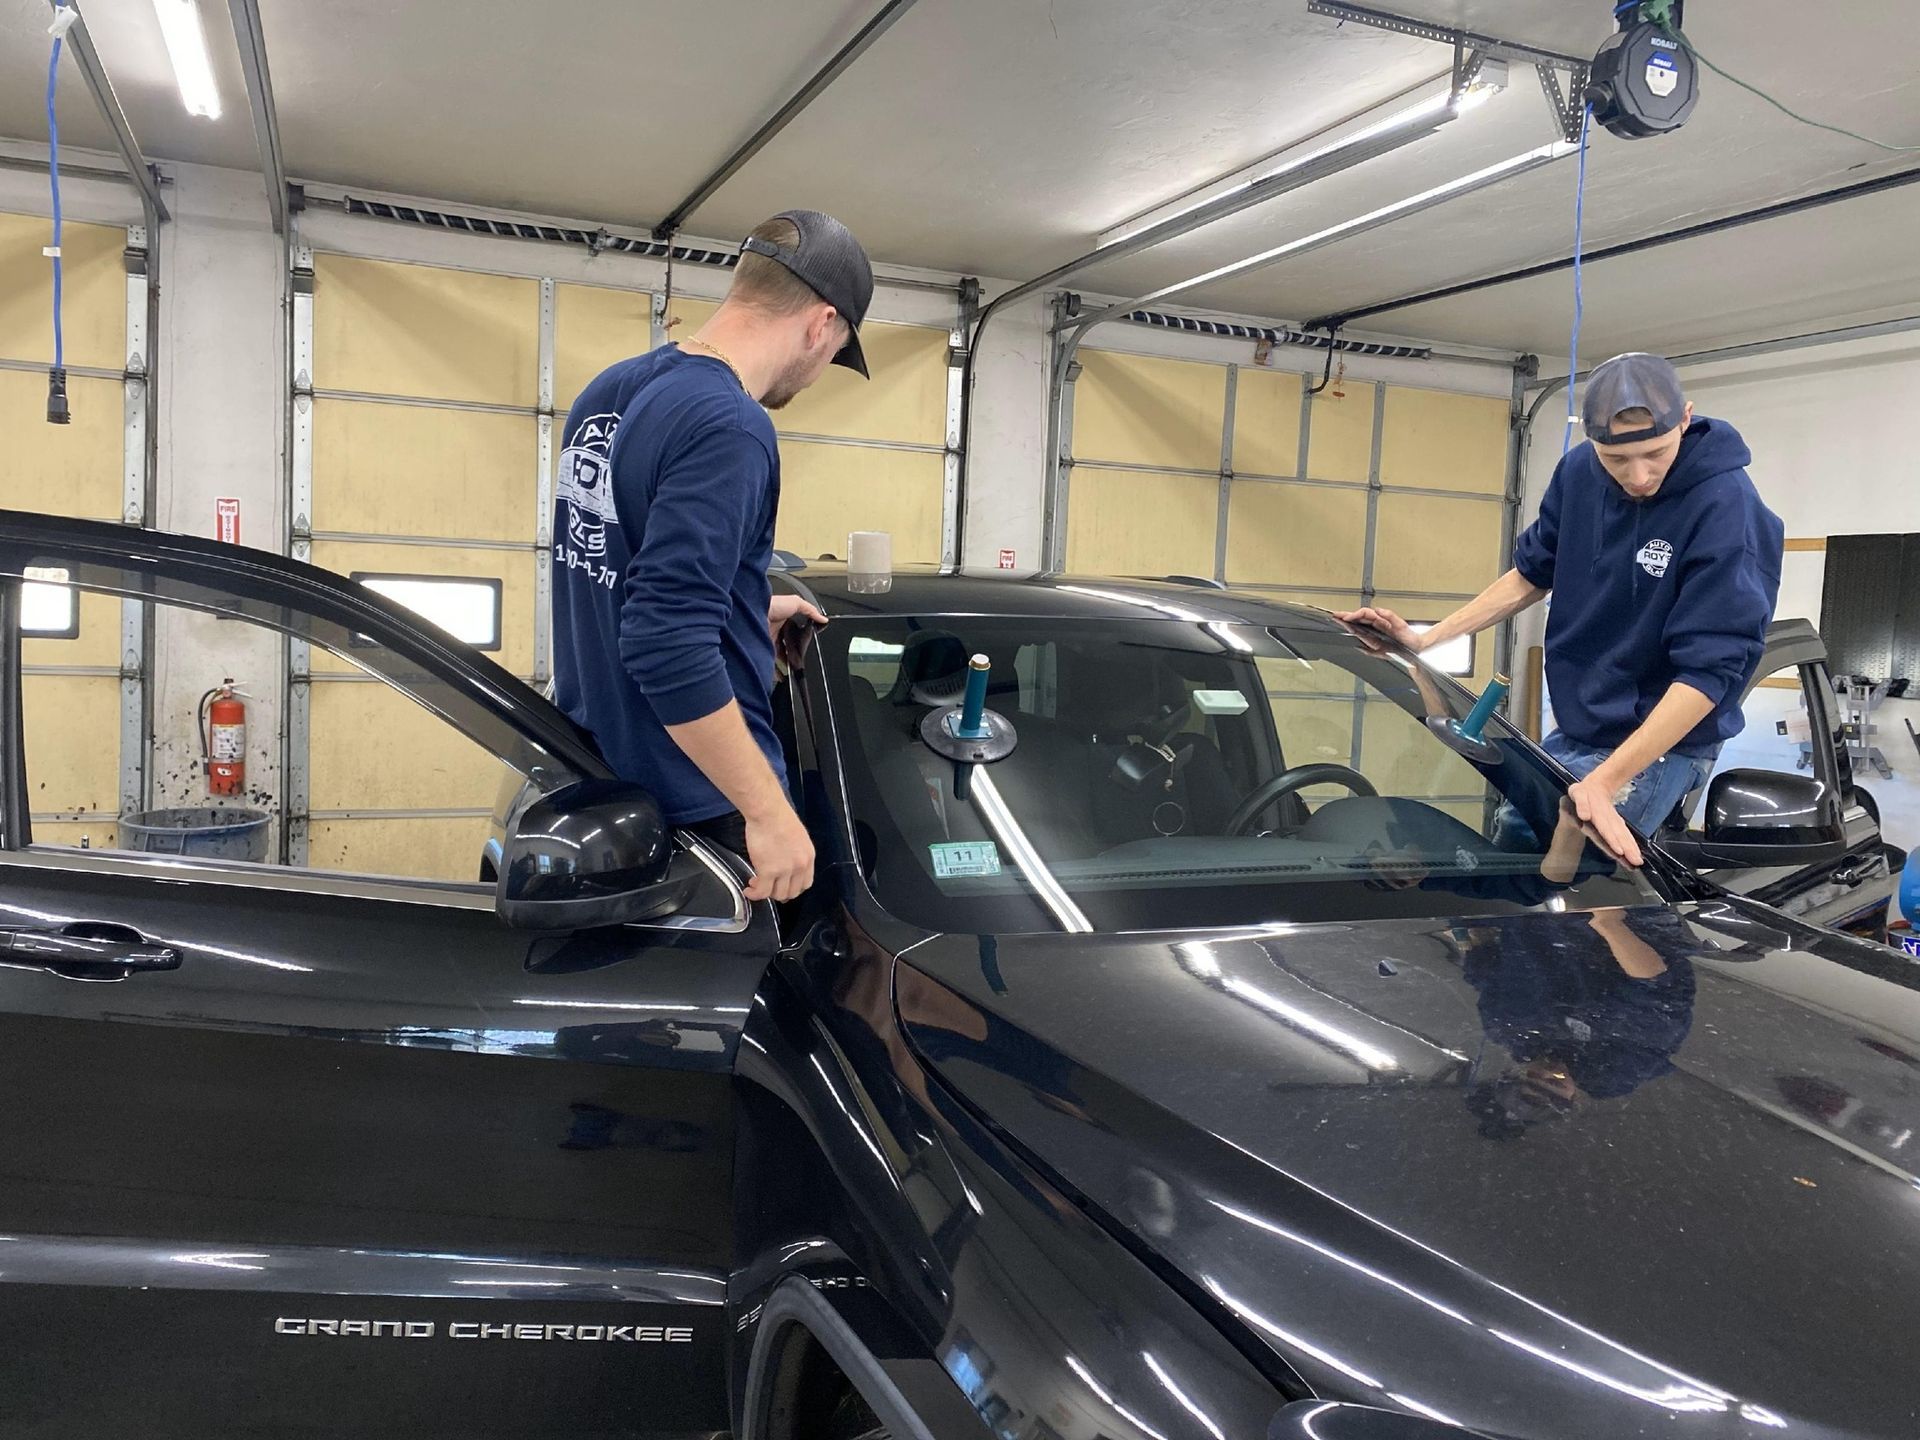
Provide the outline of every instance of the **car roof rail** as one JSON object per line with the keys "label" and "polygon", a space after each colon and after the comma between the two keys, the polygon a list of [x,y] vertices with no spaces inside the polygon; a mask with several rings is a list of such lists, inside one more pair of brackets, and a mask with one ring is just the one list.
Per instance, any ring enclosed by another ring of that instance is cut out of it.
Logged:
{"label": "car roof rail", "polygon": [[1225,591],[1227,587],[1224,582],[1208,577],[1203,577],[1184,574],[1171,574],[1161,577],[1165,582],[1195,587],[1212,589]]}

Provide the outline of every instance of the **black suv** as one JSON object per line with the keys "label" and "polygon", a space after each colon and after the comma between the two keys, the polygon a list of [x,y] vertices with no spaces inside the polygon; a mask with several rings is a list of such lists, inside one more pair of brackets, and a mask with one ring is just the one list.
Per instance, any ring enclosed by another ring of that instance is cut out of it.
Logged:
{"label": "black suv", "polygon": [[[552,706],[489,661],[363,587],[276,556],[101,524],[0,513],[0,1434],[12,1437],[396,1436],[1110,1437],[1114,1440],[1349,1440],[1912,1437],[1920,1407],[1909,1338],[1919,1331],[1920,971],[1894,953],[1744,896],[1652,843],[1643,870],[1612,864],[1562,807],[1567,776],[1503,722],[1463,727],[1471,696],[1409,656],[1371,649],[1324,612],[1177,584],[902,575],[880,596],[807,575],[830,625],[789,635],[779,695],[791,785],[821,850],[817,885],[791,906],[748,905],[731,859],[673,833]],[[34,844],[21,749],[20,585],[61,571],[71,586],[251,620],[346,656],[494,753],[511,776],[485,883],[429,883]],[[1698,863],[1849,864],[1848,798],[1834,775],[1728,770],[1713,779],[1689,844]],[[990,761],[937,739],[978,653],[1001,730]]]}

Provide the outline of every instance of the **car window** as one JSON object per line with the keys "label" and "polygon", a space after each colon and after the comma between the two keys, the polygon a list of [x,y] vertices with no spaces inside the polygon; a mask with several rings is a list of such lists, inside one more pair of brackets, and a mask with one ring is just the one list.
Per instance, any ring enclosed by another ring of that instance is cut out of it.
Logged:
{"label": "car window", "polygon": [[[820,638],[859,856],[881,900],[908,920],[940,930],[1149,929],[1390,916],[1434,917],[1648,901],[1653,891],[1590,846],[1559,808],[1562,789],[1552,768],[1498,721],[1472,755],[1436,731],[1471,705],[1468,693],[1416,662],[1368,653],[1345,633],[1161,620],[1074,621],[971,617],[951,620],[837,620]],[[958,700],[970,655],[990,659],[989,705],[1013,724],[1018,745],[1008,758],[961,774],[921,739],[923,717]]]}
{"label": "car window", "polygon": [[[295,863],[312,870],[434,881],[479,883],[495,802],[516,768],[386,678],[407,672],[408,662],[363,635],[337,635],[338,650],[300,646],[307,658],[292,774],[282,774],[281,731],[291,718],[274,677],[284,640],[278,629],[156,600],[125,598],[41,578],[23,598],[23,740],[33,845],[125,851],[254,864]],[[154,714],[129,716],[115,661],[123,629],[148,626],[155,663]],[[214,704],[230,677],[241,694],[248,728],[241,775],[208,762],[231,758]],[[136,760],[151,732],[151,770],[141,791]],[[419,693],[445,700],[448,688],[421,684]]]}

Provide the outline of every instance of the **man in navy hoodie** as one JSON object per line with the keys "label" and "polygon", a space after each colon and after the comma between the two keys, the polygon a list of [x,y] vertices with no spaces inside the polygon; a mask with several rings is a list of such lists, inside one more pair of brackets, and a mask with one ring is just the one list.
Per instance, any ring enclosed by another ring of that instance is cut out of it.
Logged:
{"label": "man in navy hoodie", "polygon": [[792,596],[773,597],[768,579],[780,485],[780,459],[768,410],[780,408],[837,364],[868,374],[858,334],[874,286],[867,255],[845,226],[818,211],[790,211],[762,224],[745,240],[728,296],[706,325],[686,340],[613,365],[585,387],[568,414],[558,478],[552,552],[556,702],[594,736],[614,772],[648,789],[670,821],[745,856],[754,869],[748,897],[791,900],[811,885],[814,847],[786,792],[783,751],[773,724],[774,637],[796,615],[824,624],[826,616]]}
{"label": "man in navy hoodie", "polygon": [[1588,380],[1582,413],[1588,441],[1568,453],[1555,469],[1536,521],[1518,538],[1512,569],[1453,614],[1420,635],[1392,610],[1368,606],[1339,618],[1373,626],[1415,652],[1496,625],[1553,593],[1546,635],[1546,671],[1557,725],[1543,747],[1579,778],[1568,794],[1578,814],[1616,855],[1637,866],[1643,858],[1632,832],[1651,833],[1708,774],[1721,745],[1742,729],[1741,698],[1760,658],[1777,597],[1783,552],[1783,524],[1761,501],[1746,471],[1752,454],[1732,425],[1695,416],[1672,365],[1660,356],[1630,352],[1597,366]]}

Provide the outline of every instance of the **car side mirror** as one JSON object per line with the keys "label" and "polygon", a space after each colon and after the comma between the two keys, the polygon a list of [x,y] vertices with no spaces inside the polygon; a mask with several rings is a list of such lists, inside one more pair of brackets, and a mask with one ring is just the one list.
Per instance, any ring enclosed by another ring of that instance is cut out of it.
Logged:
{"label": "car side mirror", "polygon": [[504,845],[496,885],[495,912],[510,927],[534,930],[576,930],[644,921],[672,913],[686,904],[699,880],[696,874],[672,876],[673,847],[671,830],[652,797],[639,788],[616,781],[585,780],[537,798],[519,814]]}
{"label": "car side mirror", "polygon": [[1679,860],[1698,867],[1809,864],[1838,857],[1846,851],[1846,836],[1841,799],[1828,785],[1813,776],[1771,770],[1733,769],[1715,775],[1708,787],[1701,833],[1673,837],[1661,843]]}

